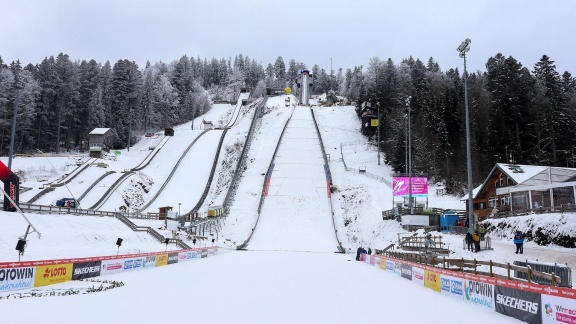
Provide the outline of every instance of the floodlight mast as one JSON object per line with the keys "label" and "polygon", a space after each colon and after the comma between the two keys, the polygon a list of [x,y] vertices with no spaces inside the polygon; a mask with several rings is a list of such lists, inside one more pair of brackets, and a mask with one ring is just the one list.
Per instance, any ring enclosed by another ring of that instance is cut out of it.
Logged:
{"label": "floodlight mast", "polygon": [[466,53],[470,50],[470,45],[471,41],[468,37],[457,49],[461,58],[463,58],[464,64],[464,81],[465,103],[466,129],[467,157],[467,166],[468,188],[468,201],[469,223],[469,231],[474,233],[475,227],[475,223],[473,207],[473,189],[472,178],[471,155],[470,132],[469,110],[468,105],[467,82],[466,57]]}

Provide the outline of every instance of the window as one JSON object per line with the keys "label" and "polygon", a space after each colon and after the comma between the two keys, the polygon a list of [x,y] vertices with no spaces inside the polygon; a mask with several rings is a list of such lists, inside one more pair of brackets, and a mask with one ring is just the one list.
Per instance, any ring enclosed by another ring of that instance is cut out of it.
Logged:
{"label": "window", "polygon": [[488,202],[488,206],[491,208],[497,207],[498,198],[496,197],[490,197]]}
{"label": "window", "polygon": [[504,178],[503,174],[500,174],[499,178],[499,182],[498,186],[501,187],[505,186],[504,185]]}
{"label": "window", "polygon": [[510,196],[503,196],[500,198],[501,206],[510,206]]}

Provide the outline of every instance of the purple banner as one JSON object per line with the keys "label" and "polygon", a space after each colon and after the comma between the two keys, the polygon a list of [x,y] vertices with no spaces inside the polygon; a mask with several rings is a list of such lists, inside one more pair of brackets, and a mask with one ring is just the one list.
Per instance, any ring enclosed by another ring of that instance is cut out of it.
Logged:
{"label": "purple banner", "polygon": [[[393,197],[402,196],[409,196],[409,177],[393,177]],[[427,177],[412,177],[412,195],[415,196],[420,195],[426,196],[428,193],[428,188]]]}

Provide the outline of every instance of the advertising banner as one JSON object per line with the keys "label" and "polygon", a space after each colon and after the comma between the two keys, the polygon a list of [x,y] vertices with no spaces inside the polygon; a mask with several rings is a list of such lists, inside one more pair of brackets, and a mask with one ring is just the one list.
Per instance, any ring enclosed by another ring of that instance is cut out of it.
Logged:
{"label": "advertising banner", "polygon": [[374,262],[375,263],[371,264],[377,267],[379,267],[380,263],[380,258],[379,256],[375,256],[374,258]]}
{"label": "advertising banner", "polygon": [[[405,197],[409,196],[409,186],[408,188],[410,177],[393,177],[393,197]],[[428,196],[428,186],[427,177],[412,177],[412,196],[418,197],[419,196]]]}
{"label": "advertising banner", "polygon": [[459,299],[463,299],[463,279],[455,277],[445,275],[441,274],[441,293],[445,295]]}
{"label": "advertising banner", "polygon": [[370,255],[369,257],[369,261],[370,265],[375,265],[375,257],[376,259],[375,255]]}
{"label": "advertising banner", "polygon": [[201,252],[201,258],[205,258],[208,257],[208,251],[207,249],[203,249]]}
{"label": "advertising banner", "polygon": [[440,275],[441,274],[427,270],[425,270],[424,273],[425,274],[424,279],[424,286],[438,292],[441,292],[441,288]]}
{"label": "advertising banner", "polygon": [[541,301],[540,294],[499,286],[495,286],[495,308],[497,312],[520,320],[524,322],[536,324],[542,323],[541,306],[540,308]]}
{"label": "advertising banner", "polygon": [[72,279],[73,267],[73,263],[69,263],[65,264],[57,264],[42,266],[37,266],[36,269],[37,273],[35,277],[34,286],[37,287],[49,285],[69,281]]}
{"label": "advertising banner", "polygon": [[178,253],[169,253],[168,255],[168,259],[167,264],[173,264],[178,263]]}
{"label": "advertising banner", "polygon": [[386,263],[387,263],[386,259],[382,258],[380,258],[379,268],[382,270],[386,270]]}
{"label": "advertising banner", "polygon": [[404,279],[412,280],[412,265],[402,264],[401,269],[401,277],[406,278]]}
{"label": "advertising banner", "polygon": [[547,324],[554,323],[576,323],[576,310],[575,303],[574,299],[569,299],[555,296],[547,295],[541,295],[541,306],[542,322]]}
{"label": "advertising banner", "polygon": [[422,286],[424,286],[424,270],[420,268],[414,267],[412,267],[412,281]]}
{"label": "advertising banner", "polygon": [[121,272],[123,271],[124,263],[123,264],[124,259],[116,259],[112,260],[105,260],[101,261],[101,275],[107,275]]}
{"label": "advertising banner", "polygon": [[95,277],[100,276],[101,266],[101,261],[94,261],[92,262],[86,262],[74,263],[73,266],[72,280],[78,280]]}
{"label": "advertising banner", "polygon": [[187,254],[187,252],[180,252],[179,254],[178,252],[178,257],[179,261],[177,262],[183,262],[188,261]]}
{"label": "advertising banner", "polygon": [[164,266],[168,264],[168,254],[161,254],[156,256],[156,261],[155,266],[157,267]]}
{"label": "advertising banner", "polygon": [[494,285],[473,280],[465,279],[464,282],[464,296],[467,301],[483,306],[489,309],[494,309]]}
{"label": "advertising banner", "polygon": [[138,270],[143,268],[143,258],[141,257],[136,258],[124,259],[124,264],[123,271]]}
{"label": "advertising banner", "polygon": [[147,257],[143,257],[143,268],[145,269],[150,268],[154,268],[156,263],[156,256],[145,256]]}
{"label": "advertising banner", "polygon": [[402,274],[402,263],[398,262],[395,262],[394,271],[395,274],[400,275]]}
{"label": "advertising banner", "polygon": [[22,289],[32,288],[34,287],[35,271],[36,267],[23,267],[19,268],[5,269],[0,269],[0,292],[7,291]]}
{"label": "advertising banner", "polygon": [[390,260],[386,260],[386,270],[388,271],[395,272],[395,262]]}

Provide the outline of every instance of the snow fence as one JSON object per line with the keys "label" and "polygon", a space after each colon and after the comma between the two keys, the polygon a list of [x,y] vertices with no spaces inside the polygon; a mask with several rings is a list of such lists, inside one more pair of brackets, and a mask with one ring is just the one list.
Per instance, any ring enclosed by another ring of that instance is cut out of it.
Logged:
{"label": "snow fence", "polygon": [[535,324],[544,323],[576,323],[576,290],[568,288],[554,287],[519,281],[496,278],[441,269],[378,255],[369,255],[363,254],[361,260],[374,266],[444,295],[478,305],[507,316],[513,317],[522,321]]}
{"label": "snow fence", "polygon": [[179,250],[174,251],[134,254],[94,257],[50,260],[0,263],[0,292],[34,288],[74,280],[78,280],[124,272],[152,268],[214,256],[218,254],[218,246],[212,247]]}

